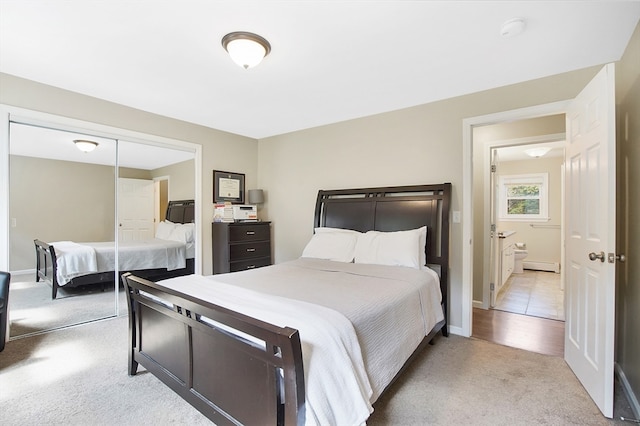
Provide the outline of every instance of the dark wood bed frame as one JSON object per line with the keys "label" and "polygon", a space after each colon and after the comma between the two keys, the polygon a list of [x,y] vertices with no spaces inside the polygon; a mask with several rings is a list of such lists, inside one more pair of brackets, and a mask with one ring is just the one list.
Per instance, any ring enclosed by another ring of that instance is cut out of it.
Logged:
{"label": "dark wood bed frame", "polygon": [[[298,330],[286,327],[282,328],[170,289],[131,274],[125,274],[122,278],[126,290],[129,315],[129,375],[136,375],[139,363],[202,413],[218,425],[245,424],[303,425],[305,421],[305,392],[301,345]],[[428,226],[426,251],[427,263],[439,269],[445,319],[434,327],[405,366],[440,331],[447,336],[446,312],[448,279],[450,183],[445,184],[342,190],[318,191],[314,226],[340,227],[363,231],[371,230],[392,231],[411,229]],[[265,342],[264,347],[258,347],[240,336],[243,332]],[[204,321],[203,316],[222,325]]]}
{"label": "dark wood bed frame", "polygon": [[[36,282],[42,280],[51,284],[52,290],[52,299],[56,299],[59,287],[76,287],[86,285],[101,284],[103,292],[106,285],[115,283],[115,271],[110,271],[90,274],[74,278],[64,286],[60,286],[57,280],[57,266],[54,246],[35,238],[34,242],[36,254]],[[165,219],[175,223],[190,223],[195,221],[195,204],[194,200],[169,201]],[[194,259],[188,259],[185,268],[168,271],[164,268],[150,269],[131,271],[119,271],[120,275],[126,272],[133,272],[137,276],[152,280],[160,280],[194,273]]]}

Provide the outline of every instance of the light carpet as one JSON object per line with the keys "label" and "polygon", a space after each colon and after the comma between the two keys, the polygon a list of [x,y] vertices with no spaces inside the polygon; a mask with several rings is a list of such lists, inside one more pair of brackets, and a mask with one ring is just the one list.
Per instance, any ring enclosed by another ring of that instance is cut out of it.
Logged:
{"label": "light carpet", "polygon": [[[368,422],[369,426],[386,425],[449,425],[453,424],[476,425],[604,425],[617,423],[603,417],[562,359],[506,347],[484,341],[453,336],[436,338],[436,344],[423,350],[401,377],[375,405],[375,411]],[[119,317],[8,342],[0,358],[0,425],[107,425],[210,424],[208,420],[148,372],[144,371],[133,377],[127,376],[127,317]]]}
{"label": "light carpet", "polygon": [[[93,285],[70,288],[59,288],[56,300],[51,299],[51,285],[45,282],[25,281],[14,281],[12,276],[9,299],[10,303],[11,337],[19,336],[86,322],[115,315],[115,299],[113,287],[113,283],[107,285],[106,290],[102,290],[100,285]],[[123,290],[120,290],[120,313],[126,313],[126,301]]]}

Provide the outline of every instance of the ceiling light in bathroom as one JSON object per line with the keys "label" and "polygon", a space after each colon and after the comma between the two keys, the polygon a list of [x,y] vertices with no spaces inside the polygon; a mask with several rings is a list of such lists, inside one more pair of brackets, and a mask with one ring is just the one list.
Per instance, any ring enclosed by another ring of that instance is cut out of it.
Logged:
{"label": "ceiling light in bathroom", "polygon": [[535,157],[536,158],[541,157],[547,154],[551,149],[552,148],[546,147],[535,147],[537,148],[532,148],[524,150],[525,153],[531,157]]}

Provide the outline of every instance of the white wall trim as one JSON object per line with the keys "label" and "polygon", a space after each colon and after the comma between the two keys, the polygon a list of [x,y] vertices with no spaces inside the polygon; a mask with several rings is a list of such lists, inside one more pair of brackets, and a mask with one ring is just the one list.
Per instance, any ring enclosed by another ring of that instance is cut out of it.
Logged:
{"label": "white wall trim", "polygon": [[479,116],[463,119],[462,125],[463,139],[463,194],[462,207],[463,215],[462,230],[463,234],[462,257],[463,262],[462,281],[462,318],[461,335],[469,337],[472,332],[473,258],[472,254],[473,234],[473,128],[477,126],[496,124],[509,121],[526,119],[564,113],[567,109],[570,100],[557,102]]}
{"label": "white wall trim", "polygon": [[117,139],[126,139],[127,141],[194,152],[195,161],[194,181],[195,191],[194,200],[199,207],[195,209],[196,237],[196,250],[195,273],[202,274],[202,223],[201,219],[202,169],[202,145],[193,143],[119,128],[21,108],[0,103],[0,162],[3,166],[0,175],[0,200],[4,206],[0,211],[0,247],[5,248],[0,256],[0,270],[8,270],[9,266],[9,145],[9,122],[15,122],[33,125],[38,125],[73,132],[78,132],[103,137]]}
{"label": "white wall trim", "polygon": [[635,419],[640,419],[640,403],[631,386],[624,372],[618,363],[615,363],[615,370],[624,391],[626,397],[631,407],[635,417]]}

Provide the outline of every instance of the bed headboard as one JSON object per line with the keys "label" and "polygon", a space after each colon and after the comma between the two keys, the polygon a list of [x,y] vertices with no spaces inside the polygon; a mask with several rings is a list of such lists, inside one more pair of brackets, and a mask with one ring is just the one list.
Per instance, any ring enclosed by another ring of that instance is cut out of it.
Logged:
{"label": "bed headboard", "polygon": [[177,201],[169,201],[167,208],[166,215],[166,220],[175,223],[189,223],[194,222],[195,218],[194,210],[195,206],[195,200],[179,200]]}
{"label": "bed headboard", "polygon": [[315,210],[314,227],[328,227],[350,229],[362,232],[374,230],[387,232],[414,229],[427,225],[426,259],[428,265],[436,265],[441,278],[441,288],[444,301],[447,295],[449,259],[449,215],[451,192],[451,183],[441,184],[385,187],[358,189],[319,190]]}

